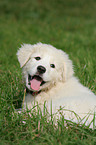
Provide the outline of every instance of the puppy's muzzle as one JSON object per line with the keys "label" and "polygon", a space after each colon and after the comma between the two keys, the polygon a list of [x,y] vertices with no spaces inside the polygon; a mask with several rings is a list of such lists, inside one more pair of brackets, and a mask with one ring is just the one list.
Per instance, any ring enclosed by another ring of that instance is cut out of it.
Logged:
{"label": "puppy's muzzle", "polygon": [[46,72],[46,68],[40,65],[40,66],[37,67],[37,71],[41,74],[45,73]]}

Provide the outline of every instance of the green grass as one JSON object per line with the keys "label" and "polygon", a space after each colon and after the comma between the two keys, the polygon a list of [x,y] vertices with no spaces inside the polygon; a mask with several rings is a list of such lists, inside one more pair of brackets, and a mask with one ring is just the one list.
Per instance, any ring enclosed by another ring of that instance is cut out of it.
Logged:
{"label": "green grass", "polygon": [[[24,93],[24,84],[22,84],[22,80],[21,71],[19,64],[17,60],[16,53],[18,49],[22,43],[29,43],[33,44],[41,41],[42,42],[51,44],[58,48],[63,50],[68,53],[70,58],[73,62],[75,71],[75,75],[79,78],[81,83],[88,87],[96,94],[96,0],[81,0],[83,1],[69,0],[66,1],[62,0],[26,0],[15,0],[17,1],[9,0],[4,0],[0,2],[0,93],[0,141],[0,145],[18,144],[22,145],[27,144],[60,144],[73,145],[77,144],[88,145],[96,144],[96,131],[88,128],[80,127],[73,123],[70,127],[68,124],[67,128],[63,125],[64,119],[58,121],[58,125],[54,127],[53,121],[47,121],[46,115],[42,116],[40,110],[31,114],[31,118],[27,111],[17,115],[14,111],[14,107],[17,108],[21,107],[21,104]],[[22,122],[26,117],[26,125]]]}

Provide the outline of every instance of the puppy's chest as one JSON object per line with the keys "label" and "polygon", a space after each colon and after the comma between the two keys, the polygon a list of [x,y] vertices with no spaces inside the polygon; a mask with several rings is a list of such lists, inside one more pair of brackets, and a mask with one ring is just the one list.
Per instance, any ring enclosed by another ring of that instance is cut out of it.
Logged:
{"label": "puppy's chest", "polygon": [[43,103],[44,101],[48,101],[50,98],[47,94],[43,92],[44,93],[41,93],[37,95],[35,95],[37,94],[33,95],[30,93],[27,94],[25,98],[25,102],[28,103],[34,102],[35,101],[39,103]]}

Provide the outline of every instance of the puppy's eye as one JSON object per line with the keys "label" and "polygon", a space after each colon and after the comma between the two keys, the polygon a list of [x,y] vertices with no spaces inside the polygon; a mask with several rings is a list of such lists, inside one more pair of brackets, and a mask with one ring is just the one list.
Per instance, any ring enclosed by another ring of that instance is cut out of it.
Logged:
{"label": "puppy's eye", "polygon": [[35,57],[35,58],[37,61],[41,59],[40,57]]}
{"label": "puppy's eye", "polygon": [[50,64],[51,67],[54,68],[55,68],[55,65],[54,64]]}

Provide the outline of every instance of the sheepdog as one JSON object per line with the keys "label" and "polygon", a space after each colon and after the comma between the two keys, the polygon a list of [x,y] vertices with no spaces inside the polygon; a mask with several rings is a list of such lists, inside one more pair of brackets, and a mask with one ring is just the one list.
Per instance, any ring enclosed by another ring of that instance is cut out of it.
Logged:
{"label": "sheepdog", "polygon": [[[46,44],[38,43],[33,45],[29,44],[25,44],[21,46],[17,53],[18,60],[22,69],[24,81],[25,81],[27,90],[27,94],[25,98],[24,105],[24,109],[26,109],[26,105],[28,109],[31,109],[34,105],[34,101],[39,103],[37,104],[43,104],[46,100],[46,106],[49,112],[50,112],[52,108],[52,113],[55,114],[61,108],[64,118],[75,122],[76,123],[85,123],[85,125],[89,125],[93,128],[96,124],[96,123],[94,124],[95,120],[96,106],[96,95],[90,90],[81,84],[80,83],[76,77],[74,76],[74,72],[72,62],[69,58],[67,54],[61,50],[54,47],[48,44]],[[58,118],[60,113],[57,113]]]}

